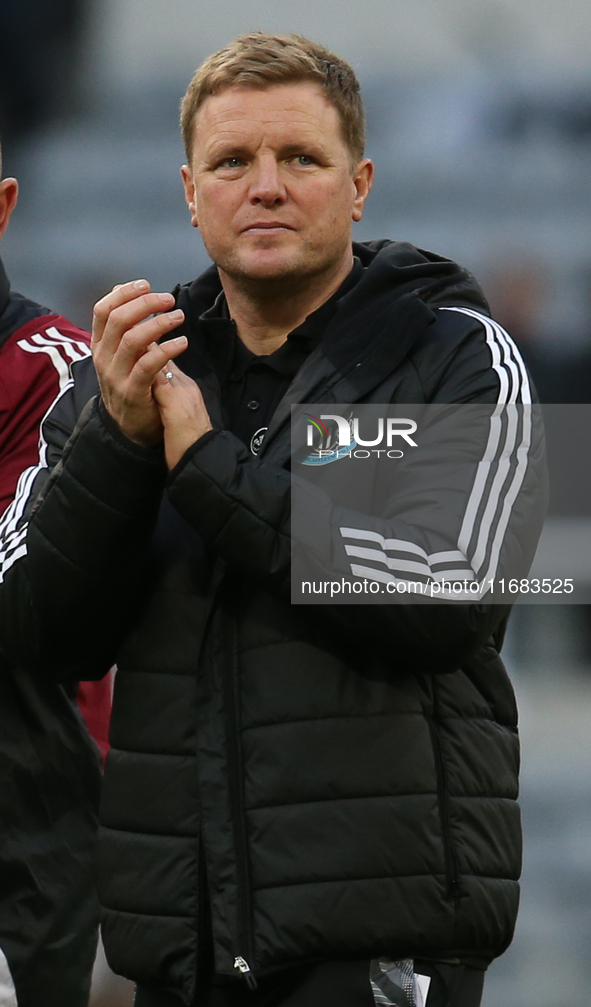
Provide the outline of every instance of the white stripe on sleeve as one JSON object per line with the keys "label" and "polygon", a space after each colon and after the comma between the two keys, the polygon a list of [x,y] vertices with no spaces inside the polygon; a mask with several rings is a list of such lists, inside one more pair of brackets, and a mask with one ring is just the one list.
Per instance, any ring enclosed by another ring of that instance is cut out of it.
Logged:
{"label": "white stripe on sleeve", "polygon": [[23,351],[31,353],[44,353],[51,362],[57,374],[59,391],[42,418],[39,429],[39,459],[37,464],[26,469],[19,478],[14,499],[0,519],[0,584],[11,566],[21,557],[26,554],[26,540],[27,524],[21,524],[37,476],[47,463],[47,444],[43,430],[46,420],[61,398],[66,393],[73,383],[71,368],[73,364],[90,356],[90,350],[87,344],[63,334],[56,327],[49,327],[46,333],[35,333],[16,343]]}
{"label": "white stripe on sleeve", "polygon": [[[498,402],[491,415],[487,440],[463,514],[456,548],[430,554],[414,542],[386,537],[366,528],[341,527],[340,534],[346,540],[345,553],[353,560],[365,560],[363,564],[351,562],[351,572],[356,576],[372,577],[381,582],[398,580],[396,573],[404,575],[415,573],[422,580],[474,580],[487,581],[495,577],[513,505],[525,478],[532,432],[531,389],[523,360],[513,340],[498,323],[474,310],[460,307],[447,307],[438,310],[455,311],[473,318],[482,324],[493,367],[499,378]],[[391,553],[411,553],[412,562]]]}

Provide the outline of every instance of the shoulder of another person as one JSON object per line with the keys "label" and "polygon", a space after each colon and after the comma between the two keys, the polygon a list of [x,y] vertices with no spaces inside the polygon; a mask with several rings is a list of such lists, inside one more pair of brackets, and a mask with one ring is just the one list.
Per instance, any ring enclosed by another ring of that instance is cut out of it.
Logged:
{"label": "shoulder of another person", "polygon": [[11,383],[29,385],[34,390],[40,391],[43,386],[53,398],[62,391],[71,380],[73,365],[90,357],[90,334],[59,315],[51,314],[32,319],[14,333],[6,346],[7,351],[12,350],[9,366]]}
{"label": "shoulder of another person", "polygon": [[44,327],[47,333],[55,331],[54,336],[63,336],[69,341],[80,343],[90,346],[91,336],[90,332],[82,328],[65,317],[61,315],[52,315],[39,320],[44,323]]}

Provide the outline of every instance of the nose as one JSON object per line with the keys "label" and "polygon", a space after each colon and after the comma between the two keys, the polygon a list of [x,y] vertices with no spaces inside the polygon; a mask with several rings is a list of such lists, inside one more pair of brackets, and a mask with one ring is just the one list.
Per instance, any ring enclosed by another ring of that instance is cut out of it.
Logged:
{"label": "nose", "polygon": [[266,156],[256,160],[252,167],[249,192],[251,203],[261,205],[267,208],[275,207],[283,204],[286,200],[286,193],[285,186],[281,178],[280,167],[276,160],[273,156]]}

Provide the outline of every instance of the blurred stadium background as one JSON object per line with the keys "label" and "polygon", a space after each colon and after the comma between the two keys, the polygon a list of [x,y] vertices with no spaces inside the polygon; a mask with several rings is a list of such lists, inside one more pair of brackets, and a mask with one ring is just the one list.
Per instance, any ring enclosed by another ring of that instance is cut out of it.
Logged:
{"label": "blurred stadium background", "polygon": [[[192,279],[208,262],[185,211],[178,169],[184,157],[176,124],[179,99],[201,58],[242,32],[255,28],[301,32],[332,47],[354,64],[362,83],[368,114],[368,152],[377,164],[377,180],[357,238],[388,237],[407,240],[459,260],[481,279],[497,316],[521,344],[545,402],[589,402],[591,387],[591,6],[584,0],[350,0],[330,4],[327,0],[253,0],[248,4],[225,0],[18,0],[0,0],[0,114],[6,173],[19,177],[22,196],[1,251],[14,286],[89,327],[92,303],[116,282],[146,275],[159,290]],[[482,1007],[588,1007],[591,978],[591,610],[584,605],[518,609],[505,650],[520,702],[524,755],[522,802],[526,836],[522,907],[513,946],[490,970]],[[573,548],[581,575],[591,582],[591,526],[589,513],[570,514]],[[98,966],[93,1007],[118,1007],[130,1003],[130,992]]]}

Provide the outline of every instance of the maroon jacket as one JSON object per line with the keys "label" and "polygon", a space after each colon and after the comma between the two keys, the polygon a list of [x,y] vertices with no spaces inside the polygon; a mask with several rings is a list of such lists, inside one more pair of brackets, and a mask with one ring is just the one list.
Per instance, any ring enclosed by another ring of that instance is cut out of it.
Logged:
{"label": "maroon jacket", "polygon": [[[0,260],[0,516],[14,497],[19,476],[37,463],[44,446],[39,444],[39,426],[47,410],[70,381],[69,364],[89,355],[89,334],[59,315],[11,290]],[[89,730],[104,757],[108,747],[108,730],[111,702],[111,686],[108,678],[98,682],[81,683],[78,690],[77,702]]]}
{"label": "maroon jacket", "polygon": [[[94,885],[94,858],[100,778],[97,751],[73,706],[67,689],[12,664],[4,655],[6,623],[0,627],[0,817],[3,826],[0,856],[0,972],[12,995],[8,1002],[24,1007],[87,1007],[90,979],[96,949],[98,908]],[[39,424],[52,402],[69,383],[69,363],[89,355],[89,335],[47,309],[12,291],[0,260],[0,525],[9,518],[3,513],[14,497],[18,481],[37,466],[45,448],[39,441]],[[98,729],[90,732],[99,745],[104,741],[110,710],[110,683],[84,683],[84,691],[91,687],[90,706],[101,722]],[[69,632],[65,604],[63,616],[64,633]]]}

